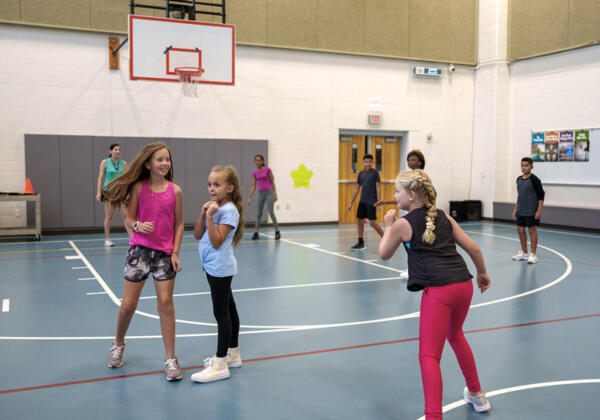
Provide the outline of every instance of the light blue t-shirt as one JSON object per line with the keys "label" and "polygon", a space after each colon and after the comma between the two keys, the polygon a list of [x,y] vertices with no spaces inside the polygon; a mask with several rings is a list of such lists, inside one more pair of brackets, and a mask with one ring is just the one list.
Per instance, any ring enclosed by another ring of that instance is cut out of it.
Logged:
{"label": "light blue t-shirt", "polygon": [[237,274],[237,262],[233,253],[232,240],[239,222],[239,213],[233,202],[228,202],[217,210],[212,217],[216,227],[222,224],[230,225],[232,228],[224,241],[218,249],[215,249],[210,242],[206,225],[204,233],[199,243],[199,252],[204,270],[213,277],[229,277]]}

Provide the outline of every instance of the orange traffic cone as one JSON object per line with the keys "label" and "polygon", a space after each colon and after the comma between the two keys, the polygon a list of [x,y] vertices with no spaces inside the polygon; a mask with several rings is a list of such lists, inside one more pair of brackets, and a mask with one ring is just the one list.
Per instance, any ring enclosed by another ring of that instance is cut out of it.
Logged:
{"label": "orange traffic cone", "polygon": [[30,178],[26,178],[26,182],[25,187],[24,194],[31,194],[31,195],[35,194],[34,191]]}

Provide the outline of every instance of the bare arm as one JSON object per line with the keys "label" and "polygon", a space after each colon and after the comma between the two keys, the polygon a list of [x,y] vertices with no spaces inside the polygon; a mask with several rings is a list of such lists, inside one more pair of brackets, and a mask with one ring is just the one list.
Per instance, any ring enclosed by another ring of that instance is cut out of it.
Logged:
{"label": "bare arm", "polygon": [[384,217],[384,221],[386,228],[379,246],[379,255],[384,261],[392,257],[399,246],[404,241],[409,241],[412,236],[412,229],[405,218],[398,219],[396,210],[389,210]]}
{"label": "bare arm", "polygon": [[543,207],[543,200],[539,200],[538,203],[538,207],[534,217],[536,220],[540,220],[541,218]]}
{"label": "bare arm", "polygon": [[248,205],[250,205],[252,197],[256,189],[256,179],[253,175],[252,180],[252,184],[248,199],[247,201]]}
{"label": "bare arm", "polygon": [[96,197],[97,201],[101,201],[101,191],[104,180],[105,169],[106,161],[107,160],[103,159],[100,164],[99,170],[99,174],[97,184],[97,192]]}
{"label": "bare arm", "polygon": [[360,185],[358,184],[356,184],[356,187],[350,202],[347,208],[348,211],[350,211],[352,207],[353,203],[357,196],[360,188]]}
{"label": "bare arm", "polygon": [[184,232],[183,215],[183,196],[182,189],[178,185],[174,185],[175,193],[175,209],[174,232],[174,241],[172,254],[171,259],[173,266],[176,272],[181,270],[182,267],[179,258],[179,253]]}
{"label": "bare arm", "polygon": [[[131,190],[129,204],[127,208],[127,216],[124,222],[126,225],[132,229],[137,221],[138,205],[138,196],[141,189],[141,182],[137,182]],[[138,224],[138,229],[135,231],[139,231],[140,226]]]}
{"label": "bare arm", "polygon": [[378,202],[381,201],[381,191],[380,182],[376,182],[376,188],[377,200]]}
{"label": "bare arm", "polygon": [[270,172],[269,173],[269,177],[272,185],[273,193],[273,201],[276,202],[278,198],[276,188],[272,171]]}
{"label": "bare arm", "polygon": [[205,229],[206,212],[208,208],[212,202],[209,201],[202,206],[201,212],[194,227],[194,235],[195,239],[200,240],[202,237],[204,233]]}
{"label": "bare arm", "polygon": [[446,215],[452,226],[454,239],[457,244],[466,251],[475,265],[477,272],[477,282],[482,294],[490,287],[491,281],[487,272],[483,255],[479,247],[462,229],[451,216]]}
{"label": "bare arm", "polygon": [[208,208],[206,214],[208,236],[210,241],[213,248],[218,249],[222,244],[231,230],[233,226],[225,224],[221,224],[217,227],[214,222],[213,217],[214,213],[218,210],[219,207],[216,203],[212,202]]}
{"label": "bare arm", "polygon": [[394,200],[380,200],[373,204],[374,207],[377,207],[385,205],[395,204],[398,203]]}

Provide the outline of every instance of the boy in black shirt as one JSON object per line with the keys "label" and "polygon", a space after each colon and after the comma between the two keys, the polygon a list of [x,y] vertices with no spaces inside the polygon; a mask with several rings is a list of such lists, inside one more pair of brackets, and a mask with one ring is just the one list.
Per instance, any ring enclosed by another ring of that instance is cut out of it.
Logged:
{"label": "boy in black shirt", "polygon": [[351,249],[356,250],[366,249],[363,238],[364,232],[364,227],[363,220],[368,217],[370,226],[374,228],[380,236],[383,236],[383,229],[378,225],[376,212],[377,210],[374,204],[380,200],[381,193],[380,190],[380,177],[378,172],[373,169],[373,157],[370,153],[363,156],[363,162],[364,170],[360,171],[358,175],[356,187],[349,205],[346,210],[350,211],[360,188],[362,185],[362,190],[357,212],[357,219],[358,241]]}
{"label": "boy in black shirt", "polygon": [[[518,177],[516,181],[518,194],[517,201],[514,208],[512,216],[516,221],[521,247],[521,251],[512,257],[513,260],[527,260],[528,263],[533,264],[538,262],[536,251],[538,239],[537,230],[541,218],[545,193],[542,186],[541,180],[531,172],[533,165],[532,159],[528,157],[521,158],[521,170],[523,175]],[[524,228],[528,227],[531,243],[531,253],[527,254],[527,235]]]}

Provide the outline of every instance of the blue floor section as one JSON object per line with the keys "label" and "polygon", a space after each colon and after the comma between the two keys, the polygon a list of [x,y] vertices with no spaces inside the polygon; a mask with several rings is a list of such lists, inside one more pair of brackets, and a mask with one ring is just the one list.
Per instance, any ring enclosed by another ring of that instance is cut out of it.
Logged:
{"label": "blue floor section", "polygon": [[[10,301],[8,310],[0,314],[0,419],[49,419],[80,418],[92,419],[173,418],[238,419],[419,419],[423,414],[423,397],[418,359],[418,313],[421,294],[408,292],[401,274],[407,267],[402,249],[389,261],[380,261],[377,252],[379,237],[369,229],[364,252],[349,250],[356,241],[355,225],[283,227],[281,241],[274,241],[269,229],[255,242],[247,234],[235,252],[240,270],[232,285],[242,325],[240,341],[244,367],[231,370],[231,379],[209,384],[194,384],[189,378],[216,349],[216,333],[208,286],[197,252],[197,243],[187,230],[180,255],[183,267],[176,280],[177,355],[184,369],[184,380],[170,384],[163,375],[164,350],[160,332],[153,281],[147,281],[137,309],[151,316],[135,315],[129,329],[124,367],[110,370],[105,361],[114,332],[118,302],[123,290],[123,270],[128,238],[114,234],[115,248],[104,248],[102,235],[45,236],[43,241],[0,243],[0,302]],[[470,406],[460,405],[445,412],[445,419],[597,419],[596,399],[600,392],[600,283],[598,279],[600,234],[540,228],[539,264],[511,261],[520,245],[513,225],[488,222],[468,222],[460,225],[482,247],[493,286],[483,295],[476,290],[464,330],[475,355],[482,385],[491,396],[492,411],[479,415]],[[444,386],[444,406],[461,400],[464,381],[450,346],[446,346],[441,363]]]}

